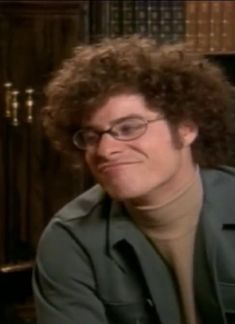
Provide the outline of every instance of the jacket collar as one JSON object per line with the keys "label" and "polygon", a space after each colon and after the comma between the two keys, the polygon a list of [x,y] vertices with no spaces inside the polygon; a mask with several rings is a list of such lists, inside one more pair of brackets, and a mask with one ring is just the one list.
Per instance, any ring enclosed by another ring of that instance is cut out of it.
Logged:
{"label": "jacket collar", "polygon": [[234,217],[235,213],[234,200],[235,176],[233,168],[221,168],[216,170],[201,170],[201,174],[204,191],[204,201],[196,236],[194,262],[194,283],[198,306],[206,322],[212,322],[216,324],[220,324],[225,323],[224,315],[225,311],[221,302],[221,298],[218,285],[218,273],[217,269],[218,245],[221,245],[223,232],[227,228],[234,227],[235,222]]}
{"label": "jacket collar", "polygon": [[166,265],[162,258],[157,253],[151,244],[137,227],[133,223],[128,217],[127,213],[121,205],[117,203],[112,204],[110,223],[109,240],[110,245],[109,248],[110,254],[125,272],[125,265],[122,260],[121,251],[127,244],[132,247],[132,249],[136,256],[143,274],[151,296],[154,305],[162,324],[180,324],[181,322],[179,307],[175,284],[172,278],[171,270]]}

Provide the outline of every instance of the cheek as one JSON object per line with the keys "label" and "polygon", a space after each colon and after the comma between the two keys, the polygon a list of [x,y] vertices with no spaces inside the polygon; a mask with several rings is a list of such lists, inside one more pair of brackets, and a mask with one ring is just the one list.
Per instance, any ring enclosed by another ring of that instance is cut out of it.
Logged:
{"label": "cheek", "polygon": [[146,156],[146,163],[147,161],[146,167],[153,172],[159,171],[156,173],[167,172],[175,168],[179,164],[180,160],[180,155],[181,149],[176,147],[176,144],[173,142],[172,137],[167,134],[159,134],[158,139],[151,140],[146,143],[142,150]]}
{"label": "cheek", "polygon": [[168,128],[163,126],[163,127],[158,130],[159,131],[151,132],[150,130],[149,134],[148,139],[144,138],[140,141],[138,146],[136,146],[136,149],[141,151],[146,155],[152,160],[159,160],[164,159],[169,155],[173,155],[178,149]]}

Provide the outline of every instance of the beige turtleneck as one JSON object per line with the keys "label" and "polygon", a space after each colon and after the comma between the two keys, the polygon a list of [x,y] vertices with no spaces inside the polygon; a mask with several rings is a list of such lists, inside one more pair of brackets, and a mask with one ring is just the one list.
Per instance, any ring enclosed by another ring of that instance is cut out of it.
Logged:
{"label": "beige turtleneck", "polygon": [[202,204],[203,189],[198,169],[194,176],[187,185],[180,191],[168,202],[157,206],[143,206],[136,208],[126,205],[133,219],[139,228],[143,231],[173,270],[177,281],[182,308],[182,313],[185,324],[199,324],[197,317],[193,289],[193,249],[196,229]]}

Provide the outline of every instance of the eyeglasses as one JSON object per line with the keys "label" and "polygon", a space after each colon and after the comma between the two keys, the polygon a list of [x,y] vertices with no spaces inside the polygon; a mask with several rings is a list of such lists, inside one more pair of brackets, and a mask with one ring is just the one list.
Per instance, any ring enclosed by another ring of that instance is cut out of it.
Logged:
{"label": "eyeglasses", "polygon": [[128,117],[120,120],[120,119],[113,123],[113,124],[108,130],[102,131],[95,130],[91,128],[87,128],[81,129],[75,132],[73,136],[73,142],[75,146],[79,149],[84,150],[94,149],[97,145],[104,134],[109,134],[114,138],[119,141],[129,141],[134,140],[144,135],[149,125],[147,124],[165,119],[161,116],[159,116],[151,120],[147,120],[141,117]]}

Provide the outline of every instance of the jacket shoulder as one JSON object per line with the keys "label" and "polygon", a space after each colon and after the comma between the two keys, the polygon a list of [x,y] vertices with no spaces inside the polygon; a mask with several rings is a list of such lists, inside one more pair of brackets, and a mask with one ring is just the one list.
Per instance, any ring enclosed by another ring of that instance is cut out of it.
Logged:
{"label": "jacket shoulder", "polygon": [[222,186],[222,184],[225,186],[230,186],[228,185],[234,186],[235,184],[235,169],[234,167],[226,166],[220,166],[214,169],[203,169],[201,170],[202,178],[207,181],[206,182],[210,183],[210,182],[214,183],[218,183],[219,182]]}
{"label": "jacket shoulder", "polygon": [[41,237],[41,241],[49,237],[57,237],[62,235],[70,238],[80,244],[89,246],[98,245],[103,242],[106,234],[106,229],[112,201],[102,188],[100,185],[96,185],[67,204],[55,214],[46,227]]}
{"label": "jacket shoulder", "polygon": [[105,199],[106,195],[104,191],[101,186],[97,185],[96,185],[91,188],[80,195],[71,201],[62,208],[56,213],[54,217],[55,219],[59,219],[63,222],[67,222],[82,218],[92,213],[93,210],[101,204]]}
{"label": "jacket shoulder", "polygon": [[234,217],[235,213],[235,168],[226,166],[222,166],[215,169],[207,169],[201,170],[203,186],[204,188],[205,201],[207,208],[213,208],[215,214],[221,223],[234,223],[235,221]]}

